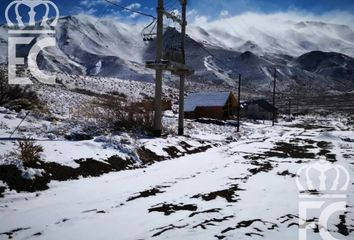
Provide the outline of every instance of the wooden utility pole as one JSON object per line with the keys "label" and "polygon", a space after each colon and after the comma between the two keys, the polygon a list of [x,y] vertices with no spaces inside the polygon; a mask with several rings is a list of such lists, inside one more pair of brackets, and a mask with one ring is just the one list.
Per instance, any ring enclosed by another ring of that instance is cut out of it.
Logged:
{"label": "wooden utility pole", "polygon": [[240,97],[241,91],[241,78],[242,78],[241,74],[239,74],[238,89],[238,101],[237,116],[237,132],[241,131],[240,130],[240,117],[241,105],[240,100],[241,102],[241,95]]}
{"label": "wooden utility pole", "polygon": [[[162,132],[162,96],[162,69],[160,68],[156,68],[155,90],[154,113],[154,121],[153,132],[155,136],[160,137]],[[156,58],[156,64],[161,63],[163,48],[163,27],[164,5],[164,0],[158,0],[157,15],[157,35]]]}
{"label": "wooden utility pole", "polygon": [[288,105],[289,111],[289,120],[291,120],[291,112],[292,100],[290,96],[289,99],[289,104],[288,102],[289,107]]}
{"label": "wooden utility pole", "polygon": [[[180,135],[183,135],[184,123],[183,125],[184,115],[184,90],[185,78],[186,76],[194,74],[194,70],[190,68],[185,65],[185,48],[186,24],[186,10],[187,0],[181,0],[182,8],[182,18],[168,12],[164,10],[164,0],[158,0],[157,15],[158,13],[157,22],[157,35],[156,58],[153,62],[152,60],[146,61],[146,67],[151,69],[155,69],[156,73],[155,90],[154,115],[154,122],[153,131],[156,137],[161,136],[162,130],[162,111],[161,107],[162,95],[162,71],[169,71],[175,75],[180,76],[180,84],[179,117],[179,123],[178,130]],[[167,59],[162,59],[163,47],[163,20],[164,16],[180,24],[182,28],[181,39],[181,44],[182,60],[180,56],[177,60],[173,55],[173,52],[170,57],[168,54],[164,57]]]}
{"label": "wooden utility pole", "polygon": [[275,103],[276,93],[276,85],[277,71],[275,67],[274,72],[274,78],[273,93],[273,106],[274,108],[273,113],[273,117],[272,126],[274,126],[275,125],[276,115]]}
{"label": "wooden utility pole", "polygon": [[[178,130],[178,135],[184,135],[184,103],[185,83],[185,75],[180,75],[180,80],[179,101],[179,109]],[[181,0],[182,8],[182,14],[181,35],[181,44],[182,60],[182,64],[186,64],[185,53],[185,45],[186,27],[187,23],[186,18],[186,12],[187,0]]]}
{"label": "wooden utility pole", "polygon": [[299,89],[297,89],[297,95],[296,93],[297,97],[296,95],[297,99],[297,110],[296,110],[298,115],[299,111],[300,99],[299,93]]}

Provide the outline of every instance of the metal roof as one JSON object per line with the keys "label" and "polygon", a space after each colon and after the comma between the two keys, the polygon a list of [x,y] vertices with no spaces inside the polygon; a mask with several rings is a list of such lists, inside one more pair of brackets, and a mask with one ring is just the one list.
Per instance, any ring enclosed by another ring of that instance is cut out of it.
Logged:
{"label": "metal roof", "polygon": [[192,93],[187,96],[185,100],[184,111],[186,112],[190,112],[194,111],[196,107],[223,107],[226,103],[231,93],[232,92],[200,92],[198,93]]}

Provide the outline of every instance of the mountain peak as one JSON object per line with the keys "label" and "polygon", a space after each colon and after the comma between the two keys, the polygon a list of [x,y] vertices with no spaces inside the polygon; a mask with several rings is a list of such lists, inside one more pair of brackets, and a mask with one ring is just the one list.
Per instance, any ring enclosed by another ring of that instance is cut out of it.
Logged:
{"label": "mountain peak", "polygon": [[261,48],[255,43],[253,41],[249,41],[249,40],[247,41],[238,48],[237,50],[241,52],[253,52],[259,54],[263,52]]}
{"label": "mountain peak", "polygon": [[346,55],[340,53],[330,52],[312,51],[301,56],[295,61],[298,66],[307,71],[313,72],[319,74],[337,79],[344,80],[349,80],[354,81],[354,59]]}
{"label": "mountain peak", "polygon": [[258,59],[258,56],[253,53],[254,52],[248,51],[246,51],[240,55],[239,58],[243,61],[249,61]]}

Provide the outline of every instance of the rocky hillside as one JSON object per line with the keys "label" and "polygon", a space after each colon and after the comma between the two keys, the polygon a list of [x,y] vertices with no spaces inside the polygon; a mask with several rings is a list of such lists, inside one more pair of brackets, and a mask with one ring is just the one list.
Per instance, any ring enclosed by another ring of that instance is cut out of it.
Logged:
{"label": "rocky hillside", "polygon": [[[195,75],[191,78],[192,82],[200,83],[215,86],[234,86],[239,73],[243,74],[245,87],[268,91],[273,78],[274,67],[278,69],[279,82],[278,86],[280,90],[285,90],[294,85],[312,89],[350,91],[354,88],[353,76],[354,62],[354,32],[349,26],[330,24],[319,22],[292,22],[280,23],[279,29],[268,29],[259,25],[244,24],[240,29],[238,25],[239,21],[236,17],[206,24],[202,27],[196,26],[189,26],[186,46],[188,64],[196,70]],[[110,77],[117,77],[123,79],[146,81],[152,82],[154,78],[154,72],[145,68],[145,60],[154,59],[155,51],[155,41],[147,44],[142,41],[141,32],[143,25],[133,25],[116,21],[80,15],[61,18],[57,27],[57,33],[58,47],[45,49],[39,58],[40,67],[46,70],[71,74]],[[178,46],[179,32],[173,28],[166,28],[164,50]],[[3,25],[0,29],[0,50],[2,54],[1,62],[5,62],[7,54],[7,28]],[[174,78],[166,74],[165,79],[171,83]]]}

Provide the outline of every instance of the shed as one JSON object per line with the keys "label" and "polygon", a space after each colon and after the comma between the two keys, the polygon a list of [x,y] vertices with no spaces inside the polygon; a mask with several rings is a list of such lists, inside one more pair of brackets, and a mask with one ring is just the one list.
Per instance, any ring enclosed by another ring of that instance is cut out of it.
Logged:
{"label": "shed", "polygon": [[274,111],[277,115],[278,110],[277,108],[264,99],[255,99],[257,100],[252,100],[241,103],[241,116],[244,117],[257,120],[271,120],[273,119],[273,115]]}
{"label": "shed", "polygon": [[237,105],[237,100],[232,92],[201,92],[197,93],[192,93],[187,96],[185,100],[185,104],[184,108],[185,114],[185,118],[192,119],[204,118],[221,119],[227,119],[231,117],[236,112],[238,104]]}

